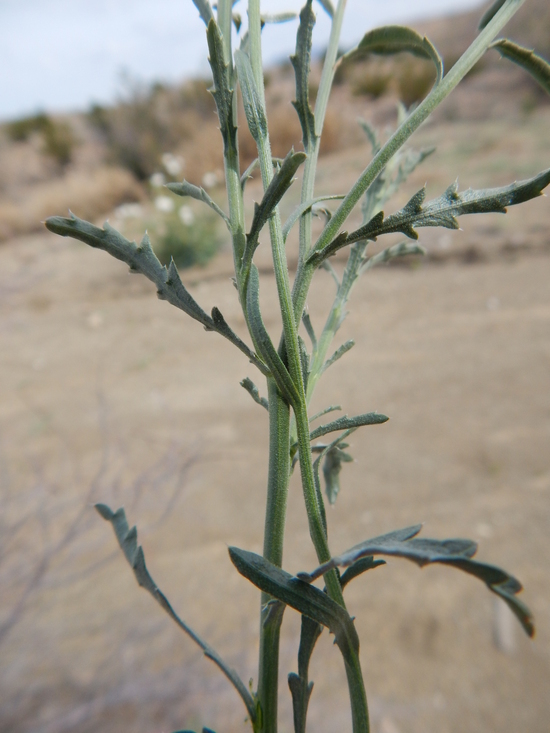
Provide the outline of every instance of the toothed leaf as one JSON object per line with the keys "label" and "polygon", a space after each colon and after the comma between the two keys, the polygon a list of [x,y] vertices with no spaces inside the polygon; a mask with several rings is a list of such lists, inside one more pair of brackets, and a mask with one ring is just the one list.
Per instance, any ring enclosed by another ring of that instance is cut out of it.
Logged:
{"label": "toothed leaf", "polygon": [[107,505],[99,503],[94,506],[99,514],[112,525],[119,545],[132,569],[139,585],[149,592],[152,596],[184,632],[201,647],[205,655],[215,663],[235,688],[241,697],[252,720],[256,720],[256,709],[254,701],[251,695],[236,672],[226,664],[214,649],[197,635],[195,631],[182,620],[174,610],[166,597],[158,587],[152,578],[146,566],[142,547],[137,545],[137,531],[135,526],[130,529],[126,517],[124,509],[120,508],[114,513]]}
{"label": "toothed leaf", "polygon": [[458,193],[458,184],[454,183],[437,199],[424,203],[426,193],[424,188],[419,190],[400,211],[385,218],[380,211],[366,224],[349,234],[342,232],[322,250],[312,253],[308,259],[312,264],[319,264],[328,256],[344,246],[362,240],[374,240],[381,235],[396,232],[400,232],[412,239],[419,239],[414,227],[441,227],[451,229],[459,229],[457,217],[468,214],[491,213],[506,213],[508,206],[518,204],[540,196],[543,190],[550,182],[550,168],[529,179],[498,188],[477,190],[469,189],[462,193]]}
{"label": "toothed leaf", "polygon": [[422,526],[417,525],[368,540],[353,547],[341,555],[320,566],[311,574],[299,573],[297,577],[310,582],[333,568],[350,566],[361,558],[368,556],[381,555],[401,557],[413,561],[421,567],[429,564],[438,563],[455,567],[482,580],[490,590],[502,598],[515,614],[529,637],[534,635],[533,621],[530,610],[515,596],[523,589],[519,581],[500,568],[471,559],[477,551],[477,543],[466,539],[451,539],[443,540],[416,538]]}

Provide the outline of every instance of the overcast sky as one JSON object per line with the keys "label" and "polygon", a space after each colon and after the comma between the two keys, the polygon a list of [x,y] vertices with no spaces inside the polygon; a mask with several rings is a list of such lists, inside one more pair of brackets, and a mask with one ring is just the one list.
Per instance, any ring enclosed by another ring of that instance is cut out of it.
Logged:
{"label": "overcast sky", "polygon": [[[0,0],[0,119],[9,119],[43,110],[50,111],[67,111],[88,108],[92,102],[104,103],[114,100],[121,90],[123,74],[146,83],[155,81],[176,82],[197,74],[207,75],[205,29],[191,0]],[[483,4],[482,0],[348,0],[341,45],[348,46],[359,40],[365,31],[380,24],[404,22],[419,18],[469,10]],[[290,54],[293,50],[297,23],[266,27],[263,36],[266,61],[273,61]],[[316,2],[317,23],[315,34],[317,49],[326,45],[329,29],[328,17]],[[262,11],[300,10],[301,0],[262,0]],[[245,14],[246,2],[240,0],[235,9]]]}

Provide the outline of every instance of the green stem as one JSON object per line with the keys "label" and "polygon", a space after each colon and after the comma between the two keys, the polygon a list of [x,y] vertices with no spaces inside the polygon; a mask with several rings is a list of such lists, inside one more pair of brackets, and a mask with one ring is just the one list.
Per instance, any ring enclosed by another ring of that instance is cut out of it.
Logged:
{"label": "green stem", "polygon": [[[441,81],[411,114],[380,150],[363,172],[323,230],[312,251],[320,251],[333,240],[361,197],[393,156],[434,110],[453,90],[483,55],[491,43],[502,28],[526,0],[508,0]],[[296,277],[293,290],[293,297],[295,318],[300,320],[315,267],[310,265],[303,267]]]}
{"label": "green stem", "polygon": [[[284,534],[290,467],[289,433],[290,415],[289,406],[281,396],[274,381],[270,379],[268,383],[269,417],[269,466],[263,554],[265,559],[277,566],[282,567]],[[261,604],[261,616],[258,697],[262,712],[262,733],[277,733],[279,639],[282,614],[269,617],[269,610],[265,605],[272,599],[266,594],[262,593]]]}

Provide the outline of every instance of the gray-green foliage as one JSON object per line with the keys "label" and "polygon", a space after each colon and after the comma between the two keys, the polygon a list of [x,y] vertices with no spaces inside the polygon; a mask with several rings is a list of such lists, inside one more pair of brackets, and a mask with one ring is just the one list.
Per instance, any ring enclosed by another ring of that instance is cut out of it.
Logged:
{"label": "gray-green foliage", "polygon": [[[315,18],[313,0],[307,0],[300,14],[293,65],[296,82],[295,107],[302,130],[304,152],[290,150],[284,160],[272,158],[265,104],[261,52],[261,34],[265,23],[287,21],[294,13],[270,18],[260,13],[259,0],[248,1],[248,27],[245,31],[231,0],[219,0],[215,13],[208,0],[193,0],[205,25],[224,155],[228,206],[225,212],[203,189],[186,181],[169,185],[171,192],[201,201],[223,219],[230,233],[233,247],[236,291],[249,334],[250,346],[237,336],[215,306],[209,316],[184,287],[174,261],[164,266],[155,255],[146,234],[139,245],[126,239],[107,224],[101,229],[75,217],[50,217],[45,225],[55,233],[76,238],[119,259],[154,282],[158,295],[204,326],[233,342],[266,379],[267,399],[248,376],[240,382],[255,402],[267,410],[270,430],[264,546],[263,556],[233,547],[228,550],[236,570],[262,591],[259,673],[256,688],[250,693],[236,674],[174,611],[149,574],[134,529],[129,529],[123,510],[113,511],[101,504],[96,508],[111,524],[138,581],[220,668],[239,692],[255,733],[277,733],[279,632],[287,606],[302,615],[297,674],[291,671],[288,680],[293,704],[295,733],[304,733],[313,684],[309,678],[309,663],[316,641],[325,626],[333,633],[347,673],[353,733],[369,733],[368,707],[359,658],[359,639],[342,592],[352,580],[385,563],[377,555],[399,556],[422,565],[437,563],[458,568],[480,579],[510,606],[530,637],[534,629],[531,613],[517,597],[521,583],[501,569],[472,559],[478,547],[469,540],[418,539],[419,525],[361,542],[337,557],[330,552],[321,476],[329,503],[337,501],[344,464],[353,462],[347,438],[360,427],[385,423],[389,418],[377,412],[341,417],[313,427],[312,422],[340,408],[332,404],[311,417],[307,408],[321,376],[353,347],[353,339],[335,347],[333,341],[345,317],[352,288],[362,274],[397,257],[425,252],[416,241],[387,246],[374,255],[367,250],[371,241],[395,232],[417,241],[420,227],[458,228],[457,217],[468,214],[505,213],[507,207],[538,197],[550,182],[550,170],[500,188],[459,192],[454,182],[439,197],[425,202],[425,187],[416,193],[402,209],[385,217],[383,210],[395,192],[434,149],[417,150],[406,145],[411,136],[490,47],[527,70],[542,87],[550,91],[550,65],[537,54],[497,35],[525,0],[497,0],[483,16],[479,35],[447,74],[434,44],[410,29],[392,26],[368,32],[357,46],[338,60],[338,41],[346,1],[318,0],[331,19],[332,31],[314,107],[310,101],[310,64]],[[328,98],[337,65],[370,53],[389,55],[405,52],[431,60],[436,70],[432,89],[415,109],[400,109],[397,128],[384,143],[368,122],[361,122],[371,147],[371,159],[346,194],[315,196],[315,174]],[[281,568],[289,476],[298,465],[309,530],[319,563],[318,569],[293,576]],[[283,329],[278,337],[268,331],[260,306],[260,275],[253,256],[269,237]],[[306,309],[307,291],[320,266],[332,275],[335,292],[325,323],[320,328]],[[258,157],[243,173],[238,160],[236,89],[241,88],[246,122],[257,145]],[[259,168],[265,192],[247,223],[243,198],[246,181]],[[301,201],[283,225],[278,205],[300,172]],[[294,225],[299,229],[298,267],[292,283],[285,244]],[[350,213],[360,205],[364,223],[349,233],[344,227]],[[330,255],[345,249],[349,255],[343,271],[330,263]],[[321,216],[325,225],[315,241],[312,232],[312,217]],[[240,35],[240,48],[232,50],[232,25]],[[324,591],[310,584],[322,574],[325,584]],[[331,442],[315,442],[331,433]],[[299,331],[302,325],[310,347]]]}

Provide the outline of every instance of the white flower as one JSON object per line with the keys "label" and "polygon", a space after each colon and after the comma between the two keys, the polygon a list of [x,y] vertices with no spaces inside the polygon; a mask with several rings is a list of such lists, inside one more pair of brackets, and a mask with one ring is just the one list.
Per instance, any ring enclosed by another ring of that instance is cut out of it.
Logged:
{"label": "white flower", "polygon": [[154,201],[155,208],[159,211],[165,213],[171,213],[174,209],[174,203],[173,199],[168,196],[161,195],[156,197]]}
{"label": "white flower", "polygon": [[115,210],[115,216],[122,219],[131,218],[139,218],[143,216],[143,210],[142,206],[138,203],[125,203],[118,206]]}
{"label": "white flower", "polygon": [[207,189],[215,187],[218,183],[218,174],[215,172],[207,172],[203,177],[202,182],[203,188]]}
{"label": "white flower", "polygon": [[150,176],[149,181],[152,187],[157,188],[163,187],[166,181],[165,175],[161,172],[156,172]]}
{"label": "white flower", "polygon": [[191,207],[187,205],[182,205],[179,210],[179,217],[184,225],[188,226],[192,225],[195,219],[195,216]]}
{"label": "white flower", "polygon": [[177,156],[171,153],[164,153],[161,158],[162,164],[165,169],[169,175],[176,178],[180,176],[184,167],[184,160],[181,156]]}

